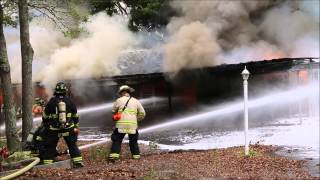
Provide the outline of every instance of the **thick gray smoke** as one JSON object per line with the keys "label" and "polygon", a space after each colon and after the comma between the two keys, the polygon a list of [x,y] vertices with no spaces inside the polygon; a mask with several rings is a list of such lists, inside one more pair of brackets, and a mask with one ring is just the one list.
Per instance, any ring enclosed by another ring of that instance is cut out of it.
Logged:
{"label": "thick gray smoke", "polygon": [[319,57],[319,8],[311,9],[319,6],[319,1],[237,1],[213,1],[209,0],[195,1],[177,1],[172,2],[172,6],[183,14],[179,17],[173,17],[167,28],[170,35],[168,42],[165,45],[165,62],[164,67],[166,71],[176,72],[180,69],[197,67],[210,66],[221,63],[238,63],[242,61],[248,61],[286,57],[309,56]]}

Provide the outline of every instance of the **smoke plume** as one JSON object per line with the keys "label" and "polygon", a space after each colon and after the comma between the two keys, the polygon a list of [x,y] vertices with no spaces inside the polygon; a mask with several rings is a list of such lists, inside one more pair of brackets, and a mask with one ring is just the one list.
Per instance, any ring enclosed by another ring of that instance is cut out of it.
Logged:
{"label": "smoke plume", "polygon": [[177,71],[184,68],[188,68],[210,66],[221,63],[237,63],[246,61],[250,61],[286,57],[311,57],[319,57],[319,10],[313,6],[319,7],[319,1],[232,1],[179,1],[177,0],[172,3],[172,7],[179,11],[181,16],[172,18],[167,27],[170,36],[165,45],[165,60],[164,67],[166,71]]}
{"label": "smoke plume", "polygon": [[125,49],[134,44],[134,36],[127,30],[125,22],[118,18],[111,18],[101,13],[94,16],[90,19],[88,23],[84,24],[83,28],[88,33],[84,36],[71,42],[70,46],[57,50],[50,56],[50,62],[41,72],[41,74],[44,84],[48,84],[52,82],[55,82],[60,79],[72,79],[93,77],[93,78],[105,76],[115,75],[120,73],[117,67],[117,60],[121,50]]}
{"label": "smoke plume", "polygon": [[[196,21],[181,27],[172,37],[172,42],[166,45],[165,51],[167,56],[165,57],[169,60],[171,59],[176,61],[173,63],[167,63],[170,61],[166,61],[165,68],[171,71],[176,72],[180,69],[181,66],[187,66],[195,68],[205,66],[212,66],[216,64],[212,59],[213,56],[220,51],[220,46],[216,42],[215,38],[211,35],[210,30],[206,25],[198,21]],[[201,59],[201,62],[196,60]]]}
{"label": "smoke plume", "polygon": [[[54,25],[42,19],[36,19],[30,23],[30,39],[35,53],[33,65],[33,80],[42,82],[45,86],[52,87],[58,81],[70,79],[93,78],[116,75],[120,73],[117,65],[118,57],[123,50],[127,49],[136,44],[135,38],[132,33],[128,30],[125,19],[118,17],[109,17],[102,12],[91,17],[88,22],[81,25],[81,28],[85,31],[76,39],[71,39],[64,36],[63,33],[56,29]],[[8,45],[10,63],[12,68],[12,77],[14,83],[21,83],[21,68],[20,45],[19,41],[18,30],[14,29],[9,29],[6,34]]]}
{"label": "smoke plume", "polygon": [[[156,72],[161,71],[177,72],[181,69],[214,66],[223,63],[236,63],[285,57],[319,57],[319,0],[297,1],[270,0],[258,1],[214,1],[210,0],[192,1],[183,1],[177,0],[172,2],[171,6],[179,12],[179,16],[171,18],[170,23],[158,31],[164,30],[165,34],[155,32],[151,33],[140,32],[135,34],[131,33],[127,27],[125,17],[110,17],[102,13],[91,16],[88,22],[80,25],[84,31],[77,40],[65,37],[61,31],[57,30],[55,26],[46,19],[34,18],[30,25],[31,42],[35,53],[33,65],[33,80],[42,82],[51,86],[58,81],[66,79],[95,78],[106,76],[119,75],[122,70],[131,74]],[[17,83],[21,82],[21,65],[19,33],[18,29],[6,28],[5,33],[7,42],[13,82]],[[142,52],[134,50],[130,51],[132,46],[144,49],[149,49]],[[127,52],[135,52],[127,55],[123,54]]]}
{"label": "smoke plume", "polygon": [[[34,50],[33,73],[33,81],[42,81],[39,77],[39,72],[48,64],[50,56],[54,53],[54,51],[58,49],[68,45],[71,39],[65,37],[62,32],[61,32],[56,29],[54,24],[47,20],[42,18],[34,18],[30,24],[30,39],[32,46]],[[19,29],[16,29],[8,27],[5,29],[5,33],[8,52],[9,60],[11,67],[11,74],[13,83],[21,83],[21,53],[20,48]]]}

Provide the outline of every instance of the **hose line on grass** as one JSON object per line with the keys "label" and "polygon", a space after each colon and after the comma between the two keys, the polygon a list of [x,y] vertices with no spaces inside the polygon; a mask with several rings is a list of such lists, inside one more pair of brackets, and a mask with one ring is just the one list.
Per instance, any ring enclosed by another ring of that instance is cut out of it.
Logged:
{"label": "hose line on grass", "polygon": [[109,138],[105,138],[107,139],[102,140],[89,144],[83,145],[79,147],[80,150],[89,148],[90,147],[100,145],[108,142],[111,140]]}
{"label": "hose line on grass", "polygon": [[31,163],[28,165],[24,167],[13,173],[6,176],[0,178],[0,180],[9,180],[17,177],[28,171],[40,162],[40,158],[36,157],[28,159],[33,161],[31,162],[33,163]]}

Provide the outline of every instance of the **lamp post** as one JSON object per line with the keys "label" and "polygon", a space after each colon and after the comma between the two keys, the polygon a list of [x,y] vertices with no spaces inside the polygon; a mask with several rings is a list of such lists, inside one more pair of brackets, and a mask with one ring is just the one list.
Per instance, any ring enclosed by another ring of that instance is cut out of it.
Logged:
{"label": "lamp post", "polygon": [[249,77],[250,73],[249,72],[246,68],[246,65],[245,68],[242,72],[241,74],[243,78],[243,82],[244,98],[244,122],[245,140],[245,154],[246,156],[249,155],[248,135],[248,81],[247,81]]}

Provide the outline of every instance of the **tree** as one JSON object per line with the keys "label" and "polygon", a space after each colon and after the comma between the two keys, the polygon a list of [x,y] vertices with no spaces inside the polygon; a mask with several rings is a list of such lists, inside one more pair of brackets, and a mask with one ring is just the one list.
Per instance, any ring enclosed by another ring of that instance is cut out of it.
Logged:
{"label": "tree", "polygon": [[[32,67],[33,55],[34,53],[30,42],[29,29],[29,18],[28,7],[30,7],[37,11],[42,15],[45,16],[55,23],[56,25],[62,29],[69,28],[65,20],[67,16],[73,12],[71,8],[67,8],[70,3],[72,5],[73,1],[69,0],[60,2],[60,4],[53,0],[43,1],[35,0],[27,2],[27,0],[18,0],[18,1],[20,32],[21,55],[22,65],[22,142],[26,141],[27,137],[33,126],[32,106],[33,104]],[[77,13],[72,13],[76,15],[72,16],[78,15]]]}
{"label": "tree", "polygon": [[137,0],[139,1],[125,0],[122,1],[114,0],[103,1],[99,0],[89,0],[88,3],[90,8],[91,14],[98,13],[96,12],[104,11],[111,16],[115,14],[129,15],[129,19],[128,26],[132,31],[138,31],[144,28],[150,31],[160,28],[168,24],[171,17],[177,15],[177,13],[174,9],[170,7],[171,0]]}
{"label": "tree", "polygon": [[78,36],[82,30],[79,26],[79,24],[87,20],[89,14],[86,10],[87,4],[87,0],[58,0],[60,1],[52,0],[45,0],[47,1],[39,0],[32,0],[28,2],[28,7],[33,11],[31,12],[38,12],[31,14],[31,17],[44,17],[55,24],[56,28],[63,32],[67,36],[74,38]]}
{"label": "tree", "polygon": [[136,31],[138,31],[144,28],[150,31],[157,29],[159,29],[163,26],[167,25],[169,22],[171,17],[177,14],[170,6],[170,0],[151,0],[153,1],[147,0],[133,1],[127,0],[126,2],[128,6],[131,10],[130,11],[130,17],[128,26],[131,30]]}
{"label": "tree", "polygon": [[6,132],[7,145],[10,151],[17,151],[20,147],[20,143],[17,131],[16,124],[16,116],[14,104],[12,86],[11,82],[10,67],[8,60],[8,58],[5,39],[3,29],[5,21],[4,11],[4,7],[6,7],[7,3],[6,1],[2,1],[0,0],[0,76],[1,80],[4,99],[4,106],[3,110],[4,118],[5,122]]}
{"label": "tree", "polygon": [[33,126],[33,120],[32,111],[33,99],[32,72],[33,50],[30,42],[29,33],[29,17],[27,0],[19,0],[18,4],[19,12],[20,35],[21,52],[22,68],[22,142],[26,141],[27,137]]}
{"label": "tree", "polygon": [[[3,30],[4,25],[10,25],[16,27],[17,24],[13,17],[17,12],[17,4],[19,12],[20,34],[22,67],[22,133],[22,140],[25,141],[33,125],[32,108],[33,99],[32,82],[32,70],[33,50],[30,43],[29,30],[29,19],[28,6],[37,10],[43,15],[47,16],[47,17],[58,25],[65,26],[62,18],[63,14],[69,13],[69,11],[58,8],[59,4],[55,1],[51,0],[46,1],[36,0],[29,1],[25,0],[12,1],[10,0],[0,0],[0,69],[1,87],[3,88],[4,104],[3,112],[6,126],[6,135],[8,148],[12,151],[17,151],[20,147],[20,143],[17,131],[16,122],[16,116],[11,82],[10,67],[6,47],[6,43]],[[73,2],[73,0],[66,0],[66,2]]]}

